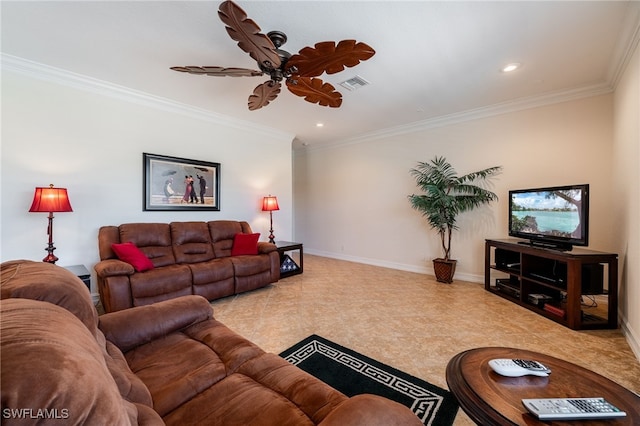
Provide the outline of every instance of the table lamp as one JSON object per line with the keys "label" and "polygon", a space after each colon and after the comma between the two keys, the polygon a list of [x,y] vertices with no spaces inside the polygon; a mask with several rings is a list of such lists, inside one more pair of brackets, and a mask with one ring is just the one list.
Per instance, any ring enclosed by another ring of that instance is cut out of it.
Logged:
{"label": "table lamp", "polygon": [[270,215],[270,229],[269,242],[274,243],[273,225],[272,212],[280,209],[279,208],[277,200],[277,197],[269,195],[269,196],[263,198],[262,211],[269,211]]}
{"label": "table lamp", "polygon": [[54,263],[59,259],[53,253],[55,249],[53,242],[53,212],[73,212],[72,208],[70,204],[66,188],[55,188],[53,184],[48,187],[36,187],[33,200],[29,212],[42,212],[49,213],[48,218],[48,226],[47,230],[48,236],[48,246],[44,249],[49,253],[42,262]]}

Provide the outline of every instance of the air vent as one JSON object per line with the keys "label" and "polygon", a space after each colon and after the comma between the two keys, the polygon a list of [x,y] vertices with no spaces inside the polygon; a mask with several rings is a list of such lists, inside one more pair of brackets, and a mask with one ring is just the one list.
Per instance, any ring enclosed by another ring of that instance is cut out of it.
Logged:
{"label": "air vent", "polygon": [[357,75],[347,80],[340,83],[339,84],[347,89],[351,91],[354,91],[360,88],[370,84],[369,82],[360,76]]}

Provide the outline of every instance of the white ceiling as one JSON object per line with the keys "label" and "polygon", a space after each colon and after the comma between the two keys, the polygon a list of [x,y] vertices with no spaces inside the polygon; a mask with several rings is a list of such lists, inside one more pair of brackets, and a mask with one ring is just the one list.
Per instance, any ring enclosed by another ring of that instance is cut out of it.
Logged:
{"label": "white ceiling", "polygon": [[[342,108],[325,108],[306,102],[284,89],[273,103],[259,111],[247,111],[247,97],[266,77],[214,77],[190,75],[169,70],[170,66],[197,65],[256,68],[256,63],[231,40],[217,14],[219,1],[1,1],[3,58],[21,58],[244,121],[272,127],[296,135],[297,143],[312,145],[345,141],[454,119],[612,91],[632,45],[637,42],[640,25],[638,1],[499,1],[266,1],[240,0],[236,1],[265,32],[283,30],[290,39],[282,48],[292,53],[321,41],[353,38],[367,43],[377,51],[373,58],[338,74],[320,77],[334,85],[344,96]],[[352,93],[338,84],[357,74],[372,83]],[[512,74],[499,71],[509,62],[519,62],[523,66]]]}

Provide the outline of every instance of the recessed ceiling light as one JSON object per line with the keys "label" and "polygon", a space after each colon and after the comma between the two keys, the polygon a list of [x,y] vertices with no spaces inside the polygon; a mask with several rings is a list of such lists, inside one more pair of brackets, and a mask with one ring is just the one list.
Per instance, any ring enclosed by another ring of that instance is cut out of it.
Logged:
{"label": "recessed ceiling light", "polygon": [[325,125],[322,123],[318,122],[317,124],[316,122],[316,127],[322,127]]}
{"label": "recessed ceiling light", "polygon": [[519,63],[511,63],[503,67],[501,71],[506,73],[514,71],[520,67],[522,65]]}

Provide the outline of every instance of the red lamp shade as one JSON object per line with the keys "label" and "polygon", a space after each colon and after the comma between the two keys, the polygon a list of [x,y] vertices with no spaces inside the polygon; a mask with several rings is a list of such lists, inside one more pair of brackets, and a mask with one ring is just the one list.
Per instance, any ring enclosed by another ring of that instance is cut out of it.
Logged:
{"label": "red lamp shade", "polygon": [[48,246],[44,249],[49,253],[42,261],[56,264],[54,263],[59,259],[54,254],[55,248],[53,244],[53,212],[73,212],[72,208],[70,204],[66,188],[55,188],[51,183],[49,187],[36,187],[33,200],[29,212],[44,212],[49,213],[48,218],[48,225],[47,229],[48,239]]}
{"label": "red lamp shade", "polygon": [[262,210],[263,211],[274,211],[279,210],[278,202],[277,201],[277,197],[273,196],[266,196],[268,197],[263,197]]}
{"label": "red lamp shade", "polygon": [[33,200],[29,212],[71,212],[73,211],[69,200],[66,188],[54,188],[53,183],[48,187],[36,187]]}

